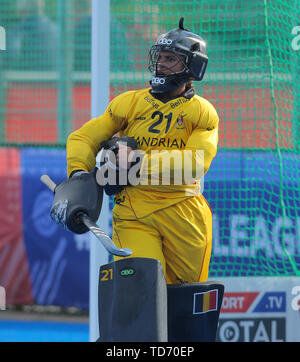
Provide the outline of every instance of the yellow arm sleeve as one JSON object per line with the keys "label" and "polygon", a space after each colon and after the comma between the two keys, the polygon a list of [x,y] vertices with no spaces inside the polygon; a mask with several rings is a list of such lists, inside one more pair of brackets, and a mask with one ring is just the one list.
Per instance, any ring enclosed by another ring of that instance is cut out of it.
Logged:
{"label": "yellow arm sleeve", "polygon": [[83,125],[81,128],[70,134],[67,141],[67,172],[69,177],[73,170],[82,169],[80,170],[90,171],[94,168],[96,161],[96,157],[101,148],[101,143],[112,138],[112,136],[126,126],[126,111],[128,108],[128,103],[132,97],[132,92],[126,92],[115,98],[108,106],[104,114],[97,118],[92,119]]}

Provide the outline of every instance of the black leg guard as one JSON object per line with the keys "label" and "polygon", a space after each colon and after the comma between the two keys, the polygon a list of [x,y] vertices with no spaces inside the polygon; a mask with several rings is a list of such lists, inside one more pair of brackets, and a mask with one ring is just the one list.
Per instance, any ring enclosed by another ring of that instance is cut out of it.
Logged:
{"label": "black leg guard", "polygon": [[219,282],[205,282],[199,283],[168,285],[168,342],[212,342],[216,340],[216,335],[219,317],[224,291],[224,285]]}
{"label": "black leg guard", "polygon": [[127,258],[101,266],[100,272],[99,295],[99,325],[100,341],[105,342],[167,342],[167,288],[162,266],[158,260],[147,258]]}

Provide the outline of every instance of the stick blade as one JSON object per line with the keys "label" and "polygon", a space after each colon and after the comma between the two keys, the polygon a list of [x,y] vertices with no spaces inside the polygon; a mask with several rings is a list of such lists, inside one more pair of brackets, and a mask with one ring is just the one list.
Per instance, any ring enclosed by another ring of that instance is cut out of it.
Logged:
{"label": "stick blade", "polygon": [[101,242],[107,251],[114,255],[119,256],[126,257],[131,255],[132,254],[132,250],[128,248],[118,248],[114,243],[110,237],[94,222],[86,215],[86,214],[82,213],[80,215],[80,219],[89,229]]}

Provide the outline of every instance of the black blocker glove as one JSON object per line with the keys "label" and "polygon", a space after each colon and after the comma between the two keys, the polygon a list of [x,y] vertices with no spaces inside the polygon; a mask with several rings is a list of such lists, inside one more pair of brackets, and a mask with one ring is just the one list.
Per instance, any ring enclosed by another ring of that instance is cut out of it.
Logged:
{"label": "black blocker glove", "polygon": [[90,172],[82,171],[74,172],[69,179],[57,185],[55,189],[55,197],[50,212],[50,216],[52,220],[73,232],[77,234],[82,234],[90,230],[83,224],[79,220],[78,213],[82,212],[86,214],[95,222],[97,221],[101,210],[103,197],[103,188],[96,182],[96,176],[97,168],[94,168],[94,170]]}

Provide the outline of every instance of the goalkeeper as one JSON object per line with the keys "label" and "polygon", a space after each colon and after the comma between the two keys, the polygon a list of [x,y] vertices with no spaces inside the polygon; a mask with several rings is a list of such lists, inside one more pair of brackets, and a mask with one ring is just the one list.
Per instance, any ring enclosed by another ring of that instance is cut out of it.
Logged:
{"label": "goalkeeper", "polygon": [[[192,152],[193,162],[197,150],[203,151],[204,157],[202,161],[203,175],[207,172],[217,151],[218,135],[218,115],[212,104],[195,93],[192,81],[201,81],[205,73],[208,60],[206,53],[206,44],[201,37],[185,29],[181,18],[178,28],[160,36],[149,52],[149,69],[153,75],[150,88],[128,91],[114,98],[103,115],[91,120],[69,136],[67,143],[67,158],[68,176],[73,177],[79,172],[90,172],[95,166],[97,154],[103,146],[114,151],[117,156],[115,166],[118,170],[118,162],[137,148],[147,155],[140,163],[139,175],[151,181],[151,174],[157,174],[159,182],[122,185],[109,185],[105,188],[108,194],[115,194],[115,204],[113,212],[113,241],[121,248],[130,248],[133,252],[132,257],[146,257],[160,260],[168,284],[202,282],[207,280],[212,246],[212,215],[209,205],[200,191],[200,180],[178,184],[171,177],[169,185],[161,184],[162,171],[155,169],[156,165],[161,166],[169,151],[174,151],[180,160],[184,159],[183,152],[188,150]],[[175,160],[170,168],[175,176],[176,166]],[[129,172],[133,164],[129,162],[125,164]],[[112,138],[116,133],[120,135],[120,139]],[[155,162],[158,155],[161,161]],[[153,150],[162,152],[153,154]],[[191,171],[195,172],[194,165]]]}

